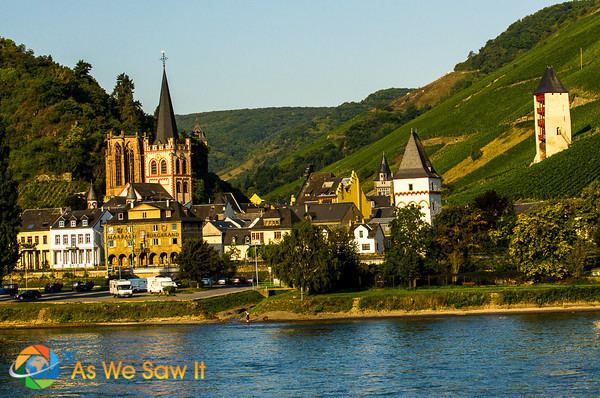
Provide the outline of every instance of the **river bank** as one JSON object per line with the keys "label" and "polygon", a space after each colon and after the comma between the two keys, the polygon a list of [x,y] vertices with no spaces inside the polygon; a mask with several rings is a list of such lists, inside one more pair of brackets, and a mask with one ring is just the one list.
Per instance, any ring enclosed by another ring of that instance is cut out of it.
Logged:
{"label": "river bank", "polygon": [[265,298],[256,291],[249,291],[201,300],[104,303],[15,303],[0,306],[0,329],[15,328],[32,328],[98,326],[109,326],[193,324],[245,321],[245,312],[249,310],[251,322],[304,321],[406,317],[458,316],[481,315],[502,315],[536,313],[600,311],[600,285],[569,286],[565,285],[506,287],[439,288],[410,290],[402,289],[372,289],[363,291],[316,295],[301,298],[297,291],[287,291]]}

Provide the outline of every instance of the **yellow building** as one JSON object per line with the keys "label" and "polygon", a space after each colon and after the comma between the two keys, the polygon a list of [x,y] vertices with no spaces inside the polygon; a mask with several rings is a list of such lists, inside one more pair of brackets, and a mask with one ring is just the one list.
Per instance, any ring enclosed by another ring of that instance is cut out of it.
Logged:
{"label": "yellow building", "polygon": [[46,209],[30,209],[24,210],[21,216],[22,221],[20,230],[17,236],[19,244],[20,256],[17,264],[17,268],[31,270],[41,270],[51,268],[53,264],[50,245],[51,241],[50,236],[50,228],[55,221],[62,215],[64,209],[58,208],[48,208]]}
{"label": "yellow building", "polygon": [[295,202],[296,205],[311,204],[325,204],[348,203],[353,203],[361,213],[363,218],[369,219],[371,215],[371,204],[362,190],[361,184],[358,176],[355,171],[352,171],[351,176],[343,178],[337,177],[332,173],[328,172],[317,172],[309,174],[306,179]]}
{"label": "yellow building", "polygon": [[201,231],[202,221],[194,216],[188,209],[172,199],[167,201],[129,203],[126,207],[115,210],[113,218],[107,222],[105,231],[106,253],[110,267],[139,268],[176,265],[176,259],[181,250],[183,242],[188,239],[201,239]]}

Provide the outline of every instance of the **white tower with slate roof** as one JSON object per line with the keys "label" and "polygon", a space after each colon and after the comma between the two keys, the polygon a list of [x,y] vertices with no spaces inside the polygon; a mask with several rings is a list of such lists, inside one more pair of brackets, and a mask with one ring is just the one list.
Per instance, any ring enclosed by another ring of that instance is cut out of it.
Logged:
{"label": "white tower with slate roof", "polygon": [[420,208],[423,215],[423,219],[431,224],[436,215],[441,211],[441,178],[436,172],[426,154],[422,144],[416,132],[412,131],[404,153],[399,170],[394,174],[393,185],[394,203],[396,207],[406,207],[412,205]]}
{"label": "white tower with slate roof", "polygon": [[572,141],[570,112],[568,91],[563,85],[557,76],[552,67],[547,67],[538,87],[533,95],[534,105],[535,134],[536,144],[536,155],[533,163],[537,163],[555,154],[568,148]]}

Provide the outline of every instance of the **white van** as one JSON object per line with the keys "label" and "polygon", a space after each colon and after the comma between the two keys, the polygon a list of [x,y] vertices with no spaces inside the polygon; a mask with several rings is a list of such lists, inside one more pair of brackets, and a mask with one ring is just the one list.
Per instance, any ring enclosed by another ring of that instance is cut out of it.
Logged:
{"label": "white van", "polygon": [[160,277],[151,277],[147,278],[147,291],[150,293],[164,293],[164,287],[172,287],[176,288],[176,283],[172,281],[171,277]]}
{"label": "white van", "polygon": [[132,288],[134,293],[147,291],[147,278],[133,278],[128,280],[131,282]]}
{"label": "white van", "polygon": [[127,296],[129,297],[133,296],[133,291],[131,281],[122,279],[120,280],[110,280],[110,293],[115,297],[123,297]]}

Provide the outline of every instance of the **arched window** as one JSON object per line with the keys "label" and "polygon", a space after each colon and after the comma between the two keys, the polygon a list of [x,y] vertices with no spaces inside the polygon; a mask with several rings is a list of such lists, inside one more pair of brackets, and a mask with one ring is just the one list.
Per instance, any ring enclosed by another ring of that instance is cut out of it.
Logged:
{"label": "arched window", "polygon": [[165,159],[162,159],[160,163],[160,173],[163,174],[167,174],[167,163]]}
{"label": "arched window", "polygon": [[130,144],[126,144],[124,156],[125,154],[124,171],[124,182],[126,183],[131,182],[135,182],[134,154],[133,150]]}
{"label": "arched window", "polygon": [[183,185],[183,193],[188,193],[188,186],[187,182],[184,182]]}
{"label": "arched window", "polygon": [[158,167],[156,161],[152,160],[150,164],[150,174],[152,175],[156,175],[158,172]]}
{"label": "arched window", "polygon": [[175,174],[180,174],[180,165],[179,161],[176,161],[175,163],[176,167],[176,171]]}
{"label": "arched window", "polygon": [[187,164],[185,159],[183,159],[182,162],[182,174],[187,174]]}
{"label": "arched window", "polygon": [[122,151],[121,147],[118,143],[115,147],[115,160],[114,164],[115,172],[115,186],[119,186],[122,185]]}
{"label": "arched window", "polygon": [[178,181],[176,184],[176,191],[177,193],[181,193],[181,183]]}

